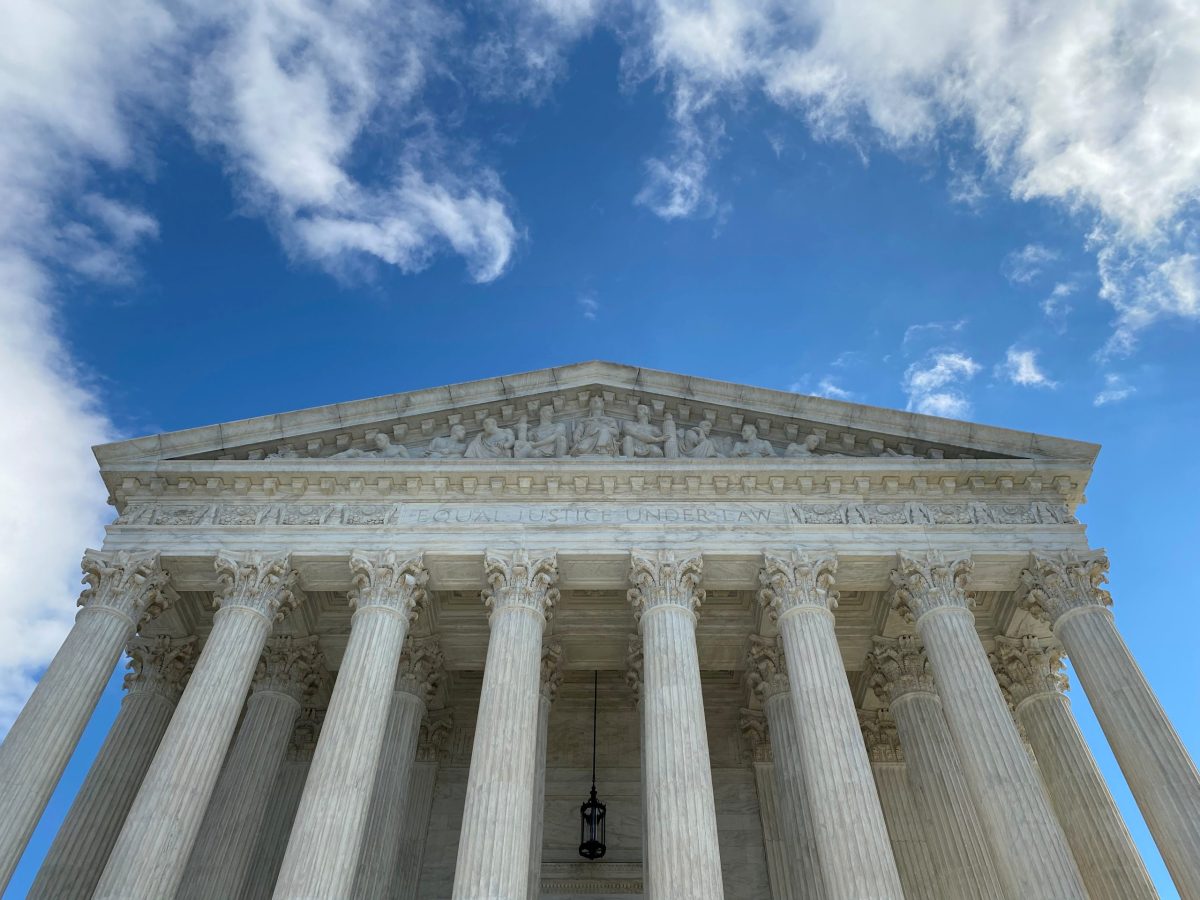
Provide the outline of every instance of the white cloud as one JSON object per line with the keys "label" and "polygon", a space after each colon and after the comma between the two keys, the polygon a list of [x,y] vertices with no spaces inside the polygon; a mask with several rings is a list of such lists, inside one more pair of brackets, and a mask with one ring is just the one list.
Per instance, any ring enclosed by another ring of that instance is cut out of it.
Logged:
{"label": "white cloud", "polygon": [[961,384],[972,379],[982,367],[969,356],[960,352],[938,351],[921,360],[910,365],[904,374],[902,386],[908,397],[907,409],[921,413],[954,418],[964,418],[970,414],[971,405],[961,388]]}
{"label": "white cloud", "polygon": [[925,323],[914,324],[907,327],[902,338],[902,346],[907,347],[911,344],[932,339],[941,339],[944,335],[959,333],[967,326],[968,320],[964,318],[959,320],[949,321],[937,321]]}
{"label": "white cloud", "polygon": [[600,305],[599,303],[591,293],[580,295],[577,301],[583,317],[588,320],[596,320]]}
{"label": "white cloud", "polygon": [[[968,134],[985,176],[1018,200],[1049,200],[1097,224],[1093,248],[1099,253],[1106,297],[1118,311],[1113,350],[1128,351],[1138,330],[1165,316],[1200,318],[1195,302],[1196,202],[1200,194],[1200,115],[1196,114],[1195,85],[1200,83],[1200,18],[1184,0],[1069,0],[1043,5],[997,0],[951,4],[909,0],[873,5],[868,16],[858,5],[827,0],[655,0],[650,6],[649,33],[636,53],[641,74],[682,90],[740,98],[755,90],[804,117],[817,138],[845,140],[860,154],[874,145],[891,150],[938,149]],[[704,163],[693,155],[690,171],[706,177]],[[1128,259],[1128,265],[1105,265],[1105,255]],[[951,188],[970,199],[975,189],[960,185]],[[975,171],[958,160],[958,171]]]}
{"label": "white cloud", "polygon": [[1123,377],[1115,373],[1106,373],[1104,389],[1097,393],[1093,401],[1094,406],[1098,407],[1122,401],[1136,392],[1136,388],[1128,384]]}
{"label": "white cloud", "polygon": [[1018,284],[1029,284],[1039,276],[1047,265],[1059,259],[1060,253],[1037,243],[1031,243],[1020,249],[1007,255],[1002,266],[1002,271],[1009,280]]}
{"label": "white cloud", "polygon": [[1041,308],[1047,320],[1059,334],[1066,332],[1066,321],[1073,308],[1068,299],[1078,290],[1073,282],[1060,282],[1055,284],[1049,296],[1041,302]]}
{"label": "white cloud", "polygon": [[1022,350],[1014,346],[1007,350],[1005,362],[997,367],[997,375],[1019,386],[1047,388],[1056,388],[1057,383],[1046,376],[1039,366],[1037,360],[1037,351],[1027,349]]}
{"label": "white cloud", "polygon": [[826,376],[820,380],[815,391],[815,395],[837,400],[850,401],[856,399],[856,393],[843,388],[833,378]]}
{"label": "white cloud", "polygon": [[720,121],[709,109],[713,99],[713,94],[682,84],[675,92],[673,98],[672,119],[675,126],[675,146],[667,159],[651,158],[645,162],[646,174],[644,185],[635,197],[635,203],[646,207],[660,217],[667,220],[714,215],[719,209],[715,195],[707,185],[710,160],[715,154],[722,127]]}

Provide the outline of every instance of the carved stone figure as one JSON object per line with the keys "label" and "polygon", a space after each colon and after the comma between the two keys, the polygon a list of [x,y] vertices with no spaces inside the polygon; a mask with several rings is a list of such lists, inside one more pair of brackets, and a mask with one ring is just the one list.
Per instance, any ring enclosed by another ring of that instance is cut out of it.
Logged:
{"label": "carved stone figure", "polygon": [[593,396],[589,403],[589,415],[578,422],[579,435],[571,451],[571,456],[596,456],[617,457],[619,450],[620,428],[616,419],[605,415],[603,397]]}
{"label": "carved stone figure", "polygon": [[385,432],[378,432],[372,439],[373,449],[363,450],[351,448],[332,455],[331,459],[380,458],[409,458],[409,453],[404,445],[392,442],[390,437]]}
{"label": "carved stone figure", "polygon": [[637,421],[624,423],[624,436],[622,440],[622,454],[626,457],[649,457],[662,458],[665,454],[662,445],[666,440],[666,436],[651,424],[649,418],[650,411],[647,406],[639,404],[636,409]]}
{"label": "carved stone figure", "polygon": [[773,446],[769,441],[759,438],[756,426],[748,424],[742,428],[742,441],[735,443],[730,455],[734,457],[744,458],[757,457],[772,457],[776,456]]}
{"label": "carved stone figure", "polygon": [[676,424],[673,417],[670,413],[666,413],[663,422],[663,432],[664,442],[663,449],[665,458],[678,458],[680,455],[680,449]]}
{"label": "carved stone figure", "polygon": [[709,420],[703,420],[694,428],[687,431],[680,447],[680,455],[691,458],[715,458],[723,455],[711,436],[712,424]]}
{"label": "carved stone figure", "polygon": [[483,429],[470,443],[467,447],[464,454],[465,458],[474,459],[485,459],[511,457],[515,441],[515,437],[512,430],[499,427],[497,421],[494,417],[486,417],[483,422]]}
{"label": "carved stone figure", "polygon": [[451,427],[449,436],[434,437],[424,455],[428,458],[440,459],[447,458],[462,458],[467,448],[466,435],[466,428],[460,424],[456,424]]}
{"label": "carved stone figure", "polygon": [[809,457],[817,455],[815,452],[821,440],[820,436],[816,434],[810,434],[804,438],[803,442],[799,443],[790,443],[784,453],[784,457],[795,458]]}
{"label": "carved stone figure", "polygon": [[265,460],[290,459],[296,459],[301,458],[301,454],[295,450],[291,444],[282,444],[276,451],[266,456]]}
{"label": "carved stone figure", "polygon": [[566,456],[568,444],[567,424],[553,422],[553,406],[545,405],[539,409],[539,423],[530,430],[526,424],[524,415],[518,427],[518,432],[513,454],[517,458],[556,458]]}

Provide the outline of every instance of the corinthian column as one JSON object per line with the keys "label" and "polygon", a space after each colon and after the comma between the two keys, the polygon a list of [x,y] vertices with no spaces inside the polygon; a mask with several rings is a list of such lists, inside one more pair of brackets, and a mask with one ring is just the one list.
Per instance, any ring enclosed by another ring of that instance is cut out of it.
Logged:
{"label": "corinthian column", "polygon": [[784,555],[765,555],[760,600],[777,619],[788,665],[799,746],[787,752],[799,753],[799,767],[803,773],[826,895],[831,900],[858,900],[862,898],[902,898],[902,891],[834,628],[836,558],[831,555],[813,557],[796,550]]}
{"label": "corinthian column", "polygon": [[452,711],[445,709],[428,712],[422,724],[418,742],[417,761],[413,769],[406,803],[407,813],[402,830],[393,895],[396,900],[416,900],[423,863],[423,856],[428,832],[434,788],[440,762],[444,756],[452,724]]}
{"label": "corinthian column", "polygon": [[234,555],[219,554],[214,562],[219,582],[212,630],[124,825],[95,893],[96,900],[138,900],[175,895],[221,768],[260,655],[274,622],[298,603],[296,576],[286,558],[269,558],[257,553]]}
{"label": "corinthian column", "polygon": [[336,680],[276,886],[274,900],[302,900],[307,897],[331,900],[350,896],[382,748],[395,676],[408,630],[424,598],[427,574],[420,556],[404,559],[391,550],[372,554],[355,552],[350,559],[353,586],[347,598],[353,609],[351,632]]}
{"label": "corinthian column", "polygon": [[705,593],[698,587],[702,572],[701,555],[677,556],[673,551],[632,552],[629,598],[637,615],[643,650],[643,735],[645,746],[646,847],[651,886],[650,900],[706,900],[724,897],[711,772],[695,633],[696,613]]}
{"label": "corinthian column", "polygon": [[791,858],[791,844],[783,832],[782,818],[778,806],[780,800],[765,714],[760,710],[743,708],[740,720],[740,727],[750,746],[755,778],[755,783],[771,896],[772,900],[792,900],[796,895]]}
{"label": "corinthian column", "polygon": [[641,835],[641,856],[643,871],[643,892],[646,897],[656,896],[651,883],[651,873],[647,848],[649,802],[647,788],[646,743],[646,725],[643,699],[644,667],[644,659],[641,634],[634,633],[628,636],[627,643],[626,670],[625,674],[626,682],[634,696],[639,726],[639,757],[640,792],[639,796]]}
{"label": "corinthian column", "polygon": [[303,704],[321,691],[325,677],[325,662],[315,637],[301,638],[285,636],[269,639],[261,656],[239,730],[214,791],[176,900],[224,900],[236,896],[248,876],[257,837],[265,817],[270,797]]}
{"label": "corinthian column", "polygon": [[910,784],[924,814],[929,849],[933,857],[944,898],[1000,900],[1004,897],[952,736],[946,724],[924,648],[915,636],[906,635],[893,639],[877,637],[868,660],[870,684],[878,700],[889,706],[904,754]]}
{"label": "corinthian column", "polygon": [[164,637],[135,638],[128,643],[129,671],[124,682],[126,693],[117,716],[43,862],[28,897],[37,900],[87,900],[91,897],[124,821],[172,715],[195,659],[195,637],[180,641]]}
{"label": "corinthian column", "polygon": [[528,883],[531,818],[533,803],[542,638],[547,617],[558,598],[558,571],[555,555],[533,556],[522,550],[510,554],[486,553],[484,604],[490,608],[490,633],[459,842],[453,892],[453,900],[523,900]]}
{"label": "corinthian column", "polygon": [[871,710],[858,713],[865,743],[899,875],[903,886],[905,900],[955,900],[941,895],[936,871],[926,837],[923,815],[911,790],[894,720],[887,711]]}
{"label": "corinthian column", "polygon": [[543,646],[542,656],[535,763],[534,792],[532,811],[529,876],[527,894],[528,900],[537,900],[540,896],[542,851],[544,826],[545,782],[549,713],[563,679],[563,656],[561,644],[555,640]]}
{"label": "corinthian column", "polygon": [[1031,565],[1022,575],[1026,591],[1022,605],[1049,623],[1069,657],[1181,896],[1200,897],[1200,774],[1113,623],[1110,594],[1101,587],[1106,582],[1109,563],[1101,550],[1093,554],[1034,555]]}
{"label": "corinthian column", "polygon": [[392,898],[398,862],[398,847],[404,822],[408,816],[407,800],[410,780],[422,721],[435,690],[443,675],[443,657],[437,639],[414,640],[410,635],[405,651],[401,656],[389,713],[383,748],[378,767],[352,896],[367,898]]}
{"label": "corinthian column", "polygon": [[1158,895],[1091,753],[1071,713],[1065,691],[1068,685],[1063,669],[1062,648],[1053,640],[1026,637],[1018,640],[998,636],[991,660],[1002,689],[1015,707],[1016,716],[1033,749],[1040,772],[1083,877],[1090,900],[1151,900]]}
{"label": "corinthian column", "polygon": [[970,792],[987,834],[998,874],[1008,896],[1052,900],[1086,899],[1080,874],[997,684],[975,626],[971,597],[965,589],[972,565],[967,558],[947,560],[933,552],[923,559],[900,554],[898,568],[892,572],[894,607],[914,624],[927,652],[950,732],[954,739]]}
{"label": "corinthian column", "polygon": [[155,616],[174,598],[166,572],[160,567],[158,553],[104,553],[88,550],[81,563],[86,586],[78,601],[81,609],[68,636],[40,680],[0,746],[0,894],[4,890],[126,644],[142,620]]}
{"label": "corinthian column", "polygon": [[822,900],[824,892],[810,808],[800,762],[799,738],[785,655],[778,639],[751,635],[748,658],[748,679],[751,689],[763,705],[774,765],[777,793],[776,806],[779,811],[792,879],[790,896],[803,900]]}

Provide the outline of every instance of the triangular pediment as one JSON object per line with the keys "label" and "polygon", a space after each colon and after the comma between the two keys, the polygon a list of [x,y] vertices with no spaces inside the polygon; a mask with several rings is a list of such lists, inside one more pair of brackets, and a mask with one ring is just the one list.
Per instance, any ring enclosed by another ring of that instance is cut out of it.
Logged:
{"label": "triangular pediment", "polygon": [[268,466],[277,461],[393,459],[416,463],[457,459],[511,459],[514,465],[529,459],[693,459],[774,457],[793,460],[827,456],[933,459],[1051,459],[1080,461],[1089,467],[1099,449],[1093,444],[840,401],[602,362],[586,363],[385,396],[134,439],[94,448],[101,465],[174,460],[259,461]]}

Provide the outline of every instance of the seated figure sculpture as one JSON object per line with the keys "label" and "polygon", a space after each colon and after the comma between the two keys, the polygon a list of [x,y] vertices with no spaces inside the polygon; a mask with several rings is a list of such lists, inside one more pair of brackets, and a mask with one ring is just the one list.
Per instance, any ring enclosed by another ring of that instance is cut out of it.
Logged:
{"label": "seated figure sculpture", "polygon": [[666,454],[663,445],[668,441],[668,436],[654,427],[649,420],[650,409],[646,406],[639,404],[636,409],[637,421],[624,423],[624,436],[622,440],[622,454],[628,458],[643,457],[661,458]]}
{"label": "seated figure sculpture", "polygon": [[615,457],[619,454],[620,429],[616,419],[605,415],[603,397],[593,396],[589,403],[589,415],[577,423],[578,436],[570,452],[572,456],[600,456]]}
{"label": "seated figure sculpture", "polygon": [[715,440],[711,437],[712,423],[706,419],[700,422],[697,427],[686,431],[679,447],[680,455],[691,458],[714,458],[723,456]]}
{"label": "seated figure sculpture", "polygon": [[557,423],[553,421],[553,406],[545,405],[539,409],[539,423],[530,429],[523,416],[518,426],[513,455],[517,458],[556,458],[566,456],[568,441],[567,427],[565,423]]}
{"label": "seated figure sculpture", "polygon": [[451,427],[449,436],[434,437],[424,455],[428,458],[440,459],[445,458],[463,458],[467,447],[465,427],[461,424],[456,424]]}
{"label": "seated figure sculpture", "polygon": [[747,424],[742,427],[742,441],[735,443],[730,455],[734,457],[744,458],[757,457],[772,457],[776,455],[773,446],[769,441],[759,438],[756,425]]}
{"label": "seated figure sculpture", "polygon": [[784,457],[797,458],[808,457],[818,455],[814,452],[822,440],[818,434],[808,434],[801,443],[790,443],[784,453]]}
{"label": "seated figure sculpture", "polygon": [[470,443],[465,450],[464,457],[470,459],[485,459],[511,457],[515,439],[512,430],[499,427],[496,418],[488,416],[483,422],[483,429]]}
{"label": "seated figure sculpture", "polygon": [[401,444],[392,442],[390,437],[385,432],[378,432],[373,437],[371,442],[373,449],[365,449],[350,448],[335,454],[330,459],[379,458],[408,458],[409,454],[406,447]]}

